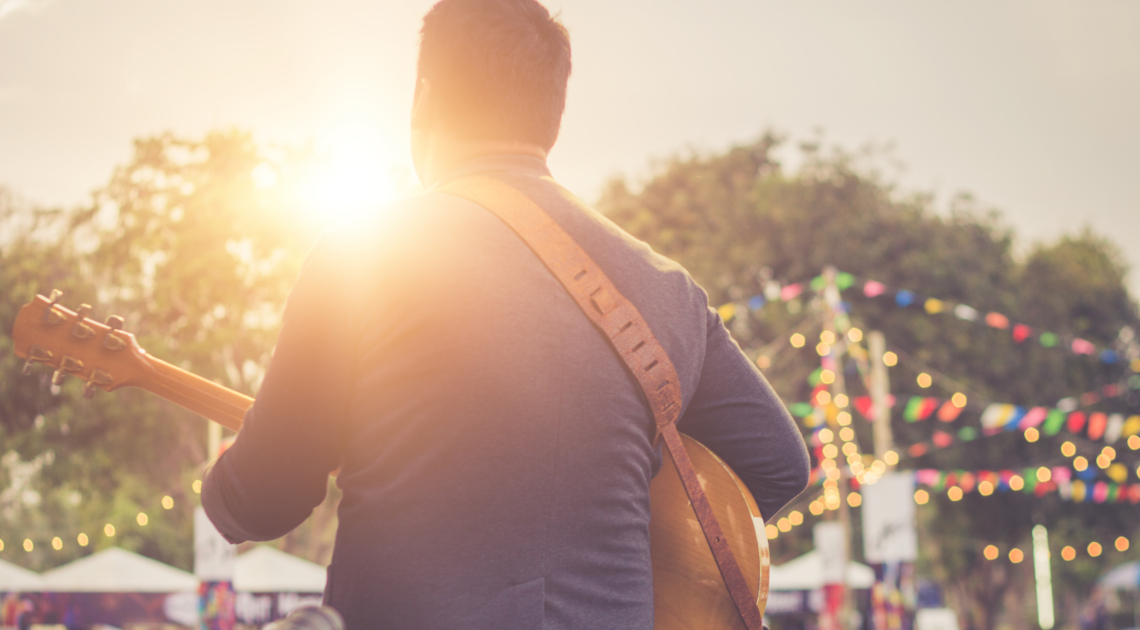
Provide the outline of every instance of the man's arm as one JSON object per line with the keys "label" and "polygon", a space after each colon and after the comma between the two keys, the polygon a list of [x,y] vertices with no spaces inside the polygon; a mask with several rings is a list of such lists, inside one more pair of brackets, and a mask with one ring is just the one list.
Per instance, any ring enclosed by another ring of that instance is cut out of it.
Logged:
{"label": "man's arm", "polygon": [[206,476],[202,491],[202,504],[217,528],[231,542],[274,539],[297,527],[325,497],[329,472],[338,467],[346,437],[346,417],[353,370],[351,319],[342,265],[337,261],[342,254],[325,239],[311,252],[288,299],[276,348],[260,389],[233,446],[222,455]]}
{"label": "man's arm", "polygon": [[678,425],[679,430],[706,445],[726,462],[748,487],[766,520],[807,487],[810,462],[801,435],[792,418],[759,370],[749,361],[729,334],[715,311],[709,308],[707,331],[708,336],[705,359],[698,387]]}

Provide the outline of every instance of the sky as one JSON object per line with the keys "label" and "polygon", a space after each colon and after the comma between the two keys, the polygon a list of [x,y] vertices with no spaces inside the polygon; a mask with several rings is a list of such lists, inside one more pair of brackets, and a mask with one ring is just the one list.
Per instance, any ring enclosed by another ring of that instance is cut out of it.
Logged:
{"label": "sky", "polygon": [[[796,141],[822,134],[826,141],[853,150],[869,143],[893,146],[892,159],[906,166],[894,174],[903,190],[932,191],[941,204],[962,190],[1000,211],[1019,236],[1019,249],[1089,227],[1117,243],[1132,267],[1132,294],[1140,296],[1140,7],[1136,0],[963,0],[918,3],[913,0],[812,1],[548,0],[571,33],[575,61],[562,133],[549,161],[555,176],[586,199],[595,199],[605,181],[618,174],[643,182],[660,160],[692,151],[709,153],[754,140],[769,128]],[[81,203],[131,156],[131,139],[168,131],[194,138],[218,128],[242,127],[267,143],[317,142],[367,168],[408,163],[408,131],[418,27],[431,1],[292,0],[0,0],[0,182],[30,203],[68,206]]]}

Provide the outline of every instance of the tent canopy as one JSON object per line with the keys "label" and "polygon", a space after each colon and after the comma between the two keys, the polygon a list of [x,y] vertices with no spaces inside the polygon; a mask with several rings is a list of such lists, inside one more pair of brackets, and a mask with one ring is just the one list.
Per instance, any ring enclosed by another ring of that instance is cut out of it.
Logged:
{"label": "tent canopy", "polygon": [[[770,567],[770,590],[776,591],[813,590],[823,587],[823,558],[818,550],[814,550],[781,565]],[[875,579],[874,572],[870,567],[850,560],[846,569],[846,583],[849,588],[858,589],[870,589]]]}
{"label": "tent canopy", "polygon": [[198,590],[198,580],[194,575],[154,560],[117,547],[112,547],[105,550],[46,572],[42,576],[41,589],[45,591],[64,592],[121,592],[172,593]]}
{"label": "tent canopy", "polygon": [[1110,589],[1131,590],[1140,590],[1140,561],[1134,561],[1121,564],[1115,567],[1103,576],[1098,582],[1102,587]]}
{"label": "tent canopy", "polygon": [[324,591],[326,579],[326,569],[322,566],[297,557],[268,546],[258,546],[236,558],[234,572],[234,590],[241,592],[295,592],[320,593]]}
{"label": "tent canopy", "polygon": [[40,590],[42,580],[40,575],[11,563],[0,560],[0,592],[29,591],[36,591]]}

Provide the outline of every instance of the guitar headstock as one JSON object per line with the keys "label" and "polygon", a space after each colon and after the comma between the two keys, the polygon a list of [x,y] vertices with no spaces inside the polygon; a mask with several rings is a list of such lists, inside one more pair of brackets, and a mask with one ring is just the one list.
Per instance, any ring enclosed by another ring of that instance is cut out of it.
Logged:
{"label": "guitar headstock", "polygon": [[50,297],[38,295],[18,313],[12,333],[16,356],[26,360],[24,371],[26,375],[37,362],[48,365],[55,369],[52,379],[53,384],[61,384],[66,375],[75,376],[86,381],[84,395],[90,399],[96,387],[109,391],[133,384],[153,371],[144,351],[131,333],[121,330],[123,319],[113,315],[107,318],[106,323],[100,323],[87,317],[92,308],[84,303],[74,312],[56,303],[62,293],[54,289]]}

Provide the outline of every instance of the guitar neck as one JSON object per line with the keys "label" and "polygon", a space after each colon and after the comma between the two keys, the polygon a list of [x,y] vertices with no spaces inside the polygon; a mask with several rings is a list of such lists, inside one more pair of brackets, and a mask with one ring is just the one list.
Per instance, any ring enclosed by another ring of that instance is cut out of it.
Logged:
{"label": "guitar neck", "polygon": [[177,367],[148,354],[147,361],[153,368],[153,372],[147,378],[131,384],[164,398],[235,431],[240,430],[245,413],[252,404],[254,399]]}

